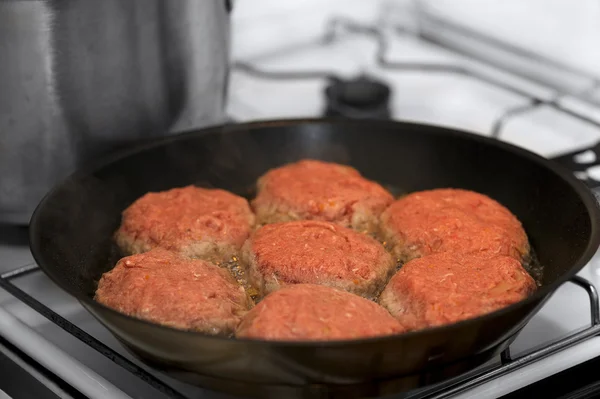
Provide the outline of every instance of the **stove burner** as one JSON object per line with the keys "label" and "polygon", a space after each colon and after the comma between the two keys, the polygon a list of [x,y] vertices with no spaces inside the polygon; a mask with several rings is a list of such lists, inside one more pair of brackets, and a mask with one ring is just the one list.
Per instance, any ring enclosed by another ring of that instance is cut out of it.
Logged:
{"label": "stove burner", "polygon": [[359,76],[358,78],[347,80],[336,78],[332,79],[330,84],[326,87],[325,92],[327,103],[325,115],[331,117],[343,117],[361,119],[369,118],[380,119],[391,119],[389,104],[391,90],[387,84],[366,76]]}

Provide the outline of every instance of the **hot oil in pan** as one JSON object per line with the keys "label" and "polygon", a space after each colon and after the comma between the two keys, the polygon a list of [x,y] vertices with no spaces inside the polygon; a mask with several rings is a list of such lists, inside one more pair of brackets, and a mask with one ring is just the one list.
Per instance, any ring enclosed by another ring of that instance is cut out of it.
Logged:
{"label": "hot oil in pan", "polygon": [[225,267],[231,273],[238,283],[243,286],[246,291],[253,301],[258,302],[259,298],[259,291],[249,283],[246,274],[241,265],[239,257],[233,257],[231,260],[219,266]]}
{"label": "hot oil in pan", "polygon": [[526,271],[532,276],[535,281],[537,286],[540,287],[542,286],[543,270],[543,266],[540,264],[539,259],[534,249],[531,247],[529,255],[522,264]]}

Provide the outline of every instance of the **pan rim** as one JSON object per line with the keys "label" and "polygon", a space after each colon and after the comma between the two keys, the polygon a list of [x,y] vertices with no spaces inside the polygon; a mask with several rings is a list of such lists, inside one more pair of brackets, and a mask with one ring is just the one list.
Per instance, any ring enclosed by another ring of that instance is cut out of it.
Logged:
{"label": "pan rim", "polygon": [[[505,314],[524,306],[542,302],[584,267],[591,259],[600,245],[600,205],[593,193],[566,168],[526,149],[467,130],[438,125],[398,120],[348,119],[322,118],[295,118],[291,119],[270,119],[234,124],[225,124],[209,126],[155,139],[149,142],[116,152],[77,170],[56,184],[42,199],[36,208],[30,220],[29,239],[31,252],[35,261],[49,278],[64,291],[82,303],[88,310],[96,308],[130,322],[140,323],[184,336],[191,337],[202,337],[206,339],[237,341],[241,344],[266,345],[282,348],[313,348],[357,346],[382,342],[397,339],[409,339],[414,336],[446,332],[450,334],[454,330],[468,325],[487,321],[501,314]],[[211,134],[239,133],[251,129],[270,127],[287,127],[302,124],[308,125],[323,124],[346,125],[366,125],[372,128],[376,127],[399,130],[406,128],[431,129],[441,134],[460,137],[497,147],[528,159],[561,177],[578,195],[588,211],[591,228],[588,242],[581,256],[573,262],[569,270],[557,279],[554,283],[537,290],[534,294],[523,300],[493,312],[477,317],[450,324],[397,334],[345,340],[299,341],[275,340],[229,337],[205,334],[200,332],[178,329],[130,316],[99,303],[87,296],[73,293],[49,272],[37,239],[37,219],[47,201],[68,182],[93,173],[115,162],[174,141]],[[103,321],[91,312],[103,325]]]}

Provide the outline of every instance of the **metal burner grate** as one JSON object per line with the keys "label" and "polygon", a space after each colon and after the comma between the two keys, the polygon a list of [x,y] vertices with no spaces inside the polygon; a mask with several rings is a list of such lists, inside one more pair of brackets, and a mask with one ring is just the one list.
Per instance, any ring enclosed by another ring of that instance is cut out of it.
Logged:
{"label": "metal burner grate", "polygon": [[[410,393],[404,398],[417,399],[436,399],[447,398],[471,389],[504,375],[524,367],[600,334],[600,307],[596,288],[587,280],[576,275],[569,281],[584,289],[588,295],[590,303],[590,312],[591,326],[581,330],[575,331],[563,338],[547,345],[529,352],[516,358],[512,358],[509,347],[501,355],[501,364],[481,369],[477,369],[431,387],[422,389],[415,393]],[[185,399],[186,396],[134,363],[124,357],[97,339],[64,318],[13,284],[13,280],[37,272],[42,272],[36,264],[16,269],[0,275],[0,287],[70,334],[95,350],[116,364],[169,397],[179,399]]]}
{"label": "metal burner grate", "polygon": [[[325,45],[341,39],[347,34],[359,34],[374,39],[377,45],[375,53],[376,62],[379,67],[385,70],[401,72],[426,72],[434,74],[452,74],[472,78],[487,84],[520,96],[528,100],[527,104],[506,109],[492,124],[491,137],[500,138],[503,128],[510,119],[533,111],[542,106],[547,106],[557,111],[600,129],[600,122],[593,119],[581,113],[565,107],[560,101],[566,98],[580,98],[600,87],[600,81],[590,78],[589,86],[580,93],[575,94],[565,91],[557,91],[549,98],[544,98],[539,95],[520,86],[491,76],[478,68],[458,64],[423,62],[405,62],[389,60],[387,56],[389,46],[386,34],[380,29],[363,25],[347,19],[333,19],[329,24],[325,34],[320,40],[320,44]],[[556,157],[555,161],[575,172],[577,177],[583,181],[591,188],[600,188],[600,181],[591,178],[585,171],[595,165],[600,165],[600,143],[591,147],[582,149]],[[285,80],[323,79],[333,82],[338,79],[333,71],[320,70],[304,71],[276,71],[259,68],[249,63],[239,61],[232,64],[232,69],[245,73],[260,79]],[[592,151],[596,154],[595,161],[588,164],[582,164],[574,161],[574,156],[586,151]],[[392,31],[396,34],[412,34],[401,27],[394,27]],[[429,43],[437,46],[441,45],[426,38],[419,37]],[[470,32],[471,35],[477,35],[477,32]]]}

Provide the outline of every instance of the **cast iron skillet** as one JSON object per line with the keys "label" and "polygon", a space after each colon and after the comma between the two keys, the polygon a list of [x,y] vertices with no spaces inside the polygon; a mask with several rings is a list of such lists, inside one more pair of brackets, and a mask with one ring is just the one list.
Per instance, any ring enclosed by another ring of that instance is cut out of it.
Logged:
{"label": "cast iron skillet", "polygon": [[[51,191],[37,208],[30,225],[32,252],[39,265],[56,284],[75,297],[129,349],[145,361],[182,379],[208,388],[247,395],[285,397],[314,395],[343,397],[385,394],[427,385],[455,375],[481,364],[504,349],[549,296],[588,262],[600,243],[598,205],[591,192],[562,168],[525,150],[476,135],[438,127],[400,122],[353,120],[289,120],[214,127],[160,140],[117,156],[97,166],[74,174]],[[250,197],[256,179],[267,170],[303,158],[313,158],[352,165],[370,179],[406,191],[446,187],[466,188],[487,194],[504,204],[520,218],[544,269],[541,289],[529,299],[495,313],[449,326],[393,336],[352,341],[283,343],[214,337],[171,329],[125,316],[94,302],[92,296],[99,276],[113,266],[114,251],[111,236],[119,224],[121,211],[143,194],[189,184],[226,189]]]}

